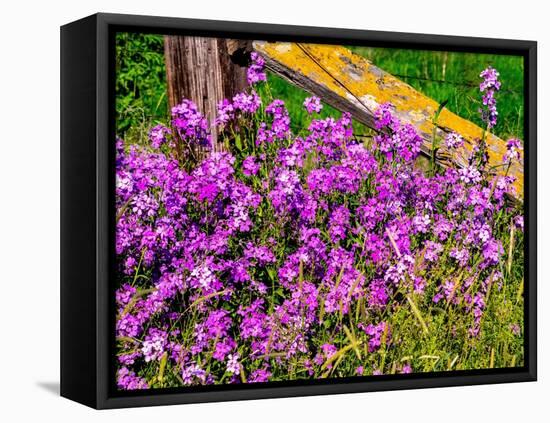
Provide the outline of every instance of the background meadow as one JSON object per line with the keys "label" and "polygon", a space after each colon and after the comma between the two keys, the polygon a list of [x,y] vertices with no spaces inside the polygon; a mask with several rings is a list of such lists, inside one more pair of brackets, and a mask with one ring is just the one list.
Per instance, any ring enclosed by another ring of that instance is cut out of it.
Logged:
{"label": "background meadow", "polygon": [[[233,383],[522,366],[523,360],[523,243],[521,206],[507,199],[510,181],[497,181],[484,166],[483,154],[472,158],[471,174],[429,168],[429,176],[415,168],[419,138],[391,118],[391,109],[380,111],[377,130],[400,134],[403,144],[350,120],[330,107],[308,99],[309,95],[270,73],[253,85],[258,97],[233,100],[229,118],[216,123],[224,127],[228,153],[206,158],[202,164],[189,166],[177,145],[204,142],[208,126],[193,105],[185,102],[174,112],[167,108],[162,36],[119,34],[117,41],[117,124],[118,146],[117,239],[120,273],[117,281],[119,388],[131,389],[213,383]],[[482,125],[479,73],[489,65],[499,69],[502,88],[498,94],[498,123],[492,131],[504,138],[523,138],[523,72],[521,59],[515,57],[363,48],[353,48],[379,66],[466,118]]]}

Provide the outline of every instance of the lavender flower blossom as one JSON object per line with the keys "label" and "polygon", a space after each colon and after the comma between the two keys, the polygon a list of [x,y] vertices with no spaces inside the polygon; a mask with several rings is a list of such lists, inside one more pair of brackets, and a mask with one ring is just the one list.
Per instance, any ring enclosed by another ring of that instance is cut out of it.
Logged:
{"label": "lavender flower blossom", "polygon": [[510,163],[513,161],[519,161],[521,157],[521,153],[522,145],[520,140],[513,138],[507,141],[506,145],[507,151],[503,157],[503,163]]}
{"label": "lavender flower blossom", "polygon": [[448,149],[456,149],[462,147],[464,143],[464,140],[462,136],[454,132],[449,132],[445,137],[445,143]]}
{"label": "lavender flower blossom", "polygon": [[247,79],[249,84],[252,85],[262,81],[266,81],[266,75],[264,71],[265,61],[257,52],[252,52],[250,57],[251,59],[251,64],[247,70]]}
{"label": "lavender flower blossom", "polygon": [[180,103],[172,108],[172,123],[180,136],[185,142],[194,143],[204,146],[210,146],[210,137],[208,134],[208,122],[198,110],[196,105],[190,100],[185,99]]}
{"label": "lavender flower blossom", "polygon": [[240,357],[238,353],[234,353],[236,354],[230,354],[228,355],[227,364],[227,372],[228,372],[235,375],[239,375],[240,373],[240,365],[238,361]]}
{"label": "lavender flower blossom", "polygon": [[308,114],[317,113],[321,111],[323,107],[319,98],[315,96],[313,96],[305,99],[303,104]]}
{"label": "lavender flower blossom", "polygon": [[256,175],[260,167],[261,166],[255,162],[256,158],[253,156],[248,156],[243,162],[242,167],[243,165],[243,174],[247,176],[251,176]]}
{"label": "lavender flower blossom", "polygon": [[117,373],[117,385],[119,389],[126,390],[137,390],[148,389],[149,387],[146,381],[140,377],[136,376],[134,372],[129,370],[127,367],[121,367]]}
{"label": "lavender flower blossom", "polygon": [[158,149],[167,142],[167,135],[171,133],[170,129],[161,124],[159,124],[152,128],[149,132],[149,139],[153,147]]}
{"label": "lavender flower blossom", "polygon": [[499,72],[490,66],[480,73],[480,77],[484,79],[480,84],[480,90],[483,94],[482,101],[485,107],[480,110],[482,116],[482,120],[486,123],[489,129],[495,126],[497,122],[497,118],[498,114],[495,93],[500,90],[501,84],[498,80]]}

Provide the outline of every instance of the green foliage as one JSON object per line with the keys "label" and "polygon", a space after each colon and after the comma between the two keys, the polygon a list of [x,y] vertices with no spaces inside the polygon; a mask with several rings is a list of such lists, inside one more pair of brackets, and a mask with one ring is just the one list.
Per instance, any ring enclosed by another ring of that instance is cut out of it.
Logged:
{"label": "green foliage", "polygon": [[[479,114],[480,101],[479,88],[479,70],[490,64],[500,72],[500,79],[504,88],[496,97],[507,98],[498,102],[499,120],[494,132],[502,138],[517,137],[523,139],[523,58],[516,56],[380,48],[358,47],[348,47],[356,53],[365,57],[381,68],[405,81],[421,92],[439,102],[448,101],[446,107],[457,114],[482,126]],[[144,139],[146,129],[155,121],[166,121],[168,114],[163,44],[163,37],[159,35],[131,33],[118,33],[116,38],[117,64],[116,92],[117,134],[126,139],[131,138],[139,142]],[[267,74],[271,90],[270,97],[284,99],[296,131],[307,121],[307,114],[302,106],[307,93],[273,74]],[[372,131],[358,123],[354,122],[355,133],[368,135]],[[325,106],[322,116],[339,116],[339,111]]]}
{"label": "green foliage", "polygon": [[446,107],[454,113],[483,127],[479,111],[481,104],[479,86],[481,80],[479,76],[480,71],[490,65],[498,70],[503,89],[497,94],[498,122],[492,132],[504,139],[515,137],[523,139],[523,120],[524,116],[523,79],[523,57],[473,53],[428,51],[384,48],[348,47],[354,52],[367,58],[375,65],[406,82],[419,91],[439,102],[448,101]]}
{"label": "green foliage", "polygon": [[143,142],[147,134],[147,128],[151,127],[153,122],[166,120],[167,115],[166,82],[163,36],[139,33],[117,33],[116,38],[116,132],[118,136],[138,142]]}

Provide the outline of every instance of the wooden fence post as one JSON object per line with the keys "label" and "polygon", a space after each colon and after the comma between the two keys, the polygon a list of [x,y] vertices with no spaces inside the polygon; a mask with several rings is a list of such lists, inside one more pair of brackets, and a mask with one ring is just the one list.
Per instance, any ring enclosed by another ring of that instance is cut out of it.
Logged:
{"label": "wooden fence post", "polygon": [[[165,54],[168,94],[168,103],[170,108],[179,103],[185,98],[192,100],[207,119],[212,126],[216,115],[218,103],[225,98],[231,99],[235,94],[245,89],[247,85],[246,76],[246,46],[234,40],[188,36],[165,36]],[[219,142],[217,127],[211,126],[212,151],[219,151],[223,149],[223,145]]]}

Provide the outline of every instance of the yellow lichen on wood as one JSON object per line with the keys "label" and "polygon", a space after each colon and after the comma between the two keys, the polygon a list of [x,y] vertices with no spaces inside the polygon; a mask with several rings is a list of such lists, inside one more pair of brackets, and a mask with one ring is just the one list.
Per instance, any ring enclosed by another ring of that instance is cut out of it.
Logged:
{"label": "yellow lichen on wood", "polygon": [[[389,102],[395,106],[396,115],[403,121],[414,125],[424,140],[422,150],[426,155],[431,151],[434,126],[434,116],[440,106],[437,102],[419,92],[409,85],[381,69],[366,59],[341,46],[314,44],[288,43],[277,43],[256,41],[253,48],[265,58],[268,68],[297,85],[319,96],[323,101],[340,110],[349,112],[359,121],[372,127],[374,122],[374,110],[381,104]],[[464,166],[470,151],[482,136],[484,131],[477,125],[443,108],[436,122],[436,133],[440,138],[449,132],[457,132],[465,139],[465,144],[461,151],[449,152],[443,146],[438,159],[444,166],[447,157],[460,166]],[[501,173],[505,168],[501,166],[502,158],[506,150],[505,141],[492,134],[487,134],[486,138],[488,147],[489,165]],[[507,173],[516,177],[515,188],[519,199],[523,199],[523,163],[514,163]]]}

